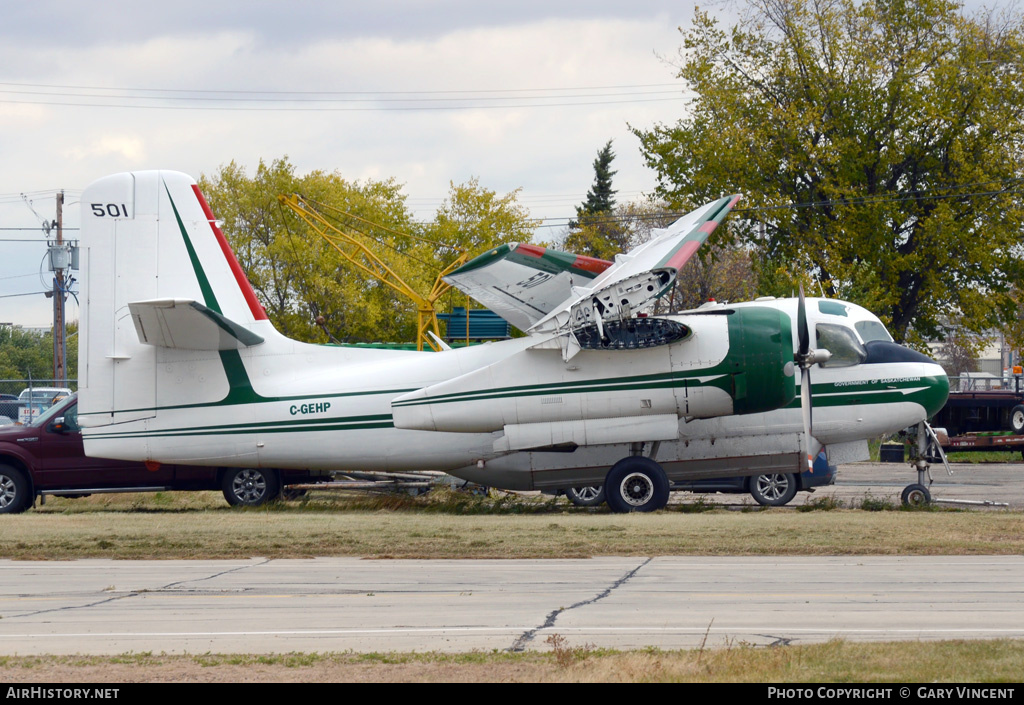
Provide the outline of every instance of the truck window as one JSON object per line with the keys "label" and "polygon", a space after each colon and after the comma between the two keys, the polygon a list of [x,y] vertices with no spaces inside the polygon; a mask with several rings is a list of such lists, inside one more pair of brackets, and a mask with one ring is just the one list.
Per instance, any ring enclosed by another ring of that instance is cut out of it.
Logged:
{"label": "truck window", "polygon": [[[55,418],[61,416],[66,408],[73,404],[74,396],[61,401],[47,409],[28,425],[33,427],[37,427],[45,425]],[[77,428],[77,406],[73,405],[75,416],[76,430]]]}

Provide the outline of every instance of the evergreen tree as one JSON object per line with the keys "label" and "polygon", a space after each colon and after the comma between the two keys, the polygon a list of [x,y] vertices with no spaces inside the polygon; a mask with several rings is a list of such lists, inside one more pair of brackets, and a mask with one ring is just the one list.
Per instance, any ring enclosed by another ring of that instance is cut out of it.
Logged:
{"label": "evergreen tree", "polygon": [[616,191],[612,188],[612,178],[617,172],[610,169],[611,163],[615,157],[612,147],[612,143],[610,139],[599,152],[593,163],[595,178],[593,186],[587,193],[586,201],[580,206],[576,207],[577,217],[582,218],[587,215],[610,213],[615,207],[614,195]]}
{"label": "evergreen tree", "polygon": [[620,252],[625,252],[628,235],[617,222],[615,218],[615,191],[612,187],[612,178],[617,172],[611,169],[611,163],[615,157],[610,139],[599,152],[593,163],[595,178],[583,204],[576,207],[577,219],[570,221],[568,234],[565,239],[564,247],[573,253],[608,259]]}

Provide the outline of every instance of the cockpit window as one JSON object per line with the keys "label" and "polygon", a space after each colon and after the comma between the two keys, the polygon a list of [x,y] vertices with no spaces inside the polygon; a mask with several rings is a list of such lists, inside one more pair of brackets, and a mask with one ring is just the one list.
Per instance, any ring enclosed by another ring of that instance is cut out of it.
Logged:
{"label": "cockpit window", "polygon": [[865,343],[877,340],[889,342],[893,342],[893,338],[879,321],[866,320],[855,323],[855,327],[861,338]]}
{"label": "cockpit window", "polygon": [[817,348],[829,350],[832,354],[830,359],[821,365],[823,367],[834,368],[852,366],[862,363],[867,357],[866,350],[856,337],[851,329],[840,325],[819,323],[816,327],[817,341]]}

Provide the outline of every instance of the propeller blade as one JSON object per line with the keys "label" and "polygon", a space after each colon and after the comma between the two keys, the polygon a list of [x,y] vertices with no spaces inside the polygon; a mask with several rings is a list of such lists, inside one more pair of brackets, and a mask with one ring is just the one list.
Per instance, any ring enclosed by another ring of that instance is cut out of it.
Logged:
{"label": "propeller blade", "polygon": [[811,454],[812,412],[811,386],[810,371],[809,367],[803,367],[801,377],[801,407],[803,426],[803,436],[809,472],[813,473],[813,458]]}
{"label": "propeller blade", "polygon": [[798,318],[797,323],[798,327],[799,345],[798,354],[800,357],[801,363],[806,357],[810,348],[810,339],[807,321],[805,298],[802,284],[801,282],[799,289]]}

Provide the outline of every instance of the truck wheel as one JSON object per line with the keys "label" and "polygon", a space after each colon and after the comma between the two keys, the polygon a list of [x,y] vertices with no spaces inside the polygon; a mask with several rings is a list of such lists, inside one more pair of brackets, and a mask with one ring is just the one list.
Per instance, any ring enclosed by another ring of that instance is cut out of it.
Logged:
{"label": "truck wheel", "polygon": [[260,506],[280,495],[280,483],[276,471],[257,468],[231,468],[225,472],[222,482],[222,492],[228,503],[234,506]]}
{"label": "truck wheel", "polygon": [[29,493],[29,484],[26,476],[22,471],[8,465],[0,465],[0,514],[11,514],[23,512],[31,505]]}
{"label": "truck wheel", "polygon": [[657,511],[667,505],[669,495],[669,483],[663,468],[653,460],[642,456],[631,456],[618,461],[607,474],[604,486],[607,504],[612,511],[618,513]]}
{"label": "truck wheel", "polygon": [[1010,413],[1010,424],[1014,434],[1019,435],[1024,434],[1024,405],[1015,405]]}
{"label": "truck wheel", "polygon": [[592,506],[597,506],[605,502],[605,493],[602,485],[596,486],[588,486],[571,488],[565,491],[566,496],[574,505],[587,507]]}
{"label": "truck wheel", "polygon": [[775,473],[769,473],[752,477],[750,481],[750,493],[759,504],[766,506],[784,506],[795,497],[797,490],[797,478],[795,474]]}

